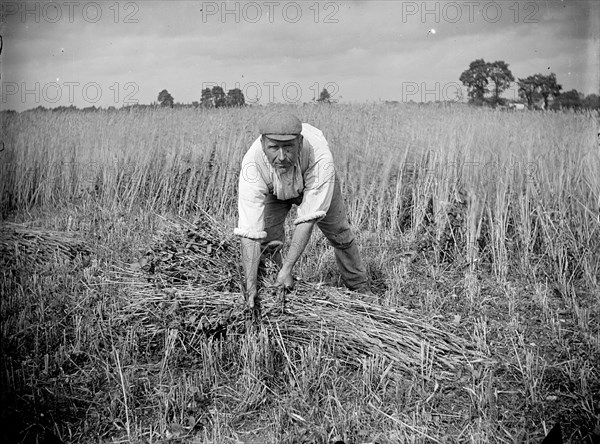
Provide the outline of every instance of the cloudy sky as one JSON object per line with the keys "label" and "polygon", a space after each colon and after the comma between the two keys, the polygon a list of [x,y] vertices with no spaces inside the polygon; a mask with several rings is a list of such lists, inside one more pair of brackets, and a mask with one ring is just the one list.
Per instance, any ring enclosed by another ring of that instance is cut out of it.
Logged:
{"label": "cloudy sky", "polygon": [[178,102],[188,103],[199,100],[202,88],[219,84],[226,90],[240,87],[249,102],[309,102],[325,87],[341,102],[392,100],[407,101],[454,100],[460,92],[459,76],[474,59],[507,61],[515,77],[554,72],[565,90],[576,89],[587,94],[600,92],[600,4],[599,0],[497,1],[322,1],[265,1],[249,2],[227,1],[60,1],[52,2],[1,2],[3,47],[1,56],[2,109],[22,110],[40,105],[121,106],[129,102],[150,103],[166,88]]}

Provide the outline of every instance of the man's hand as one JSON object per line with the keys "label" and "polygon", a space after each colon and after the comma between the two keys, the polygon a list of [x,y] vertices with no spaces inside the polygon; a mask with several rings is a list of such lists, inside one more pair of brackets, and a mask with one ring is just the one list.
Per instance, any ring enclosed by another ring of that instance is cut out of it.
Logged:
{"label": "man's hand", "polygon": [[294,280],[292,276],[292,269],[303,252],[309,240],[314,226],[316,222],[314,219],[310,221],[301,223],[296,226],[288,253],[278,274],[276,282],[276,287],[282,287],[285,289],[292,289],[294,286]]}
{"label": "man's hand", "polygon": [[282,287],[285,289],[292,289],[294,286],[294,280],[290,270],[285,267],[283,267],[279,272],[277,277],[276,284],[277,287]]}

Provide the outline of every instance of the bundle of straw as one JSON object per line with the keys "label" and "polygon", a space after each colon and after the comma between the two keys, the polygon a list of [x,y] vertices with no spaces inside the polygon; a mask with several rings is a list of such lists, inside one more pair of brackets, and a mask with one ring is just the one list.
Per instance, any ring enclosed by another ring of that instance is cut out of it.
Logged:
{"label": "bundle of straw", "polygon": [[26,258],[27,265],[44,265],[57,256],[62,256],[71,260],[79,256],[89,257],[90,250],[86,243],[74,234],[31,227],[19,224],[5,222],[0,225],[0,256],[4,262],[12,264],[16,263],[18,258]]}
{"label": "bundle of straw", "polygon": [[239,289],[238,253],[239,249],[232,238],[229,230],[225,229],[207,213],[202,212],[192,224],[184,219],[174,220],[164,219],[163,227],[154,237],[154,244],[147,252],[145,257],[131,264],[127,269],[135,276],[140,270],[148,276],[149,280],[156,283],[158,287],[187,284],[194,284],[217,291],[229,291]]}
{"label": "bundle of straw", "polygon": [[175,332],[186,349],[200,349],[199,342],[210,336],[242,334],[261,326],[286,346],[303,346],[315,341],[328,341],[337,359],[355,365],[366,357],[385,357],[397,372],[402,373],[420,371],[424,368],[436,369],[436,377],[440,377],[458,366],[483,358],[470,343],[401,308],[392,308],[365,302],[353,293],[317,284],[299,283],[293,293],[287,296],[288,303],[285,307],[274,291],[263,286],[259,313],[247,311],[240,289],[239,248],[227,229],[203,212],[194,222],[165,220],[164,229],[159,232],[152,247],[149,262],[138,267],[130,267],[120,274],[126,293],[121,312],[125,325],[138,327],[142,340],[151,348],[159,348],[164,340]]}
{"label": "bundle of straw", "polygon": [[464,339],[435,327],[426,321],[403,309],[386,307],[361,301],[356,294],[316,284],[302,283],[287,297],[285,307],[274,291],[264,291],[262,295],[260,317],[253,321],[239,293],[223,292],[210,292],[203,289],[185,288],[171,288],[158,290],[150,283],[130,282],[122,312],[128,325],[136,325],[143,342],[161,342],[174,331],[187,350],[200,349],[199,343],[208,335],[231,334],[244,334],[258,325],[287,347],[301,346],[317,342],[330,344],[336,359],[352,365],[359,364],[366,357],[383,357],[391,363],[394,373],[421,373],[427,368],[425,377],[445,378],[449,372],[470,362],[480,361],[483,357]]}

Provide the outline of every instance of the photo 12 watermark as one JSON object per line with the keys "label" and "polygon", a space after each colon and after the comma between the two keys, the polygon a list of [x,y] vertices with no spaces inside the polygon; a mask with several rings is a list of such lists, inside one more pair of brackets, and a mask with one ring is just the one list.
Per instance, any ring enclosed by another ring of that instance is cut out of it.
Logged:
{"label": "photo 12 watermark", "polygon": [[[460,82],[455,81],[451,82],[442,82],[406,81],[400,83],[400,101],[403,103],[419,103],[442,102],[447,104],[458,103],[465,103],[469,100],[467,87]],[[498,106],[507,106],[522,99],[519,94],[518,85],[513,84],[505,90],[504,89],[499,97]]]}
{"label": "photo 12 watermark", "polygon": [[269,1],[263,2],[225,1],[219,2],[202,2],[200,8],[202,23],[274,23],[278,22],[295,23],[310,21],[314,23],[337,24],[340,19],[340,4],[336,2],[323,2],[319,1],[307,2],[303,1],[297,2],[289,2]]}
{"label": "photo 12 watermark", "polygon": [[3,81],[1,87],[1,104],[10,106],[18,103],[31,106],[75,105],[81,107],[85,106],[108,105],[116,106],[125,105],[131,105],[139,103],[137,96],[140,88],[136,82],[112,82],[104,85],[98,82],[61,81],[43,82],[21,82]]}
{"label": "photo 12 watermark", "polygon": [[452,1],[402,1],[401,6],[401,23],[407,23],[417,21],[424,24],[429,23],[474,23],[478,22],[491,23],[496,23],[502,20],[509,20],[515,23],[538,23],[540,19],[540,7],[538,3],[533,1],[487,1],[483,2],[477,1],[464,1],[460,2]]}
{"label": "photo 12 watermark", "polygon": [[335,102],[340,97],[339,92],[339,85],[335,82],[316,82],[304,85],[296,81],[286,82],[271,81],[257,82],[252,81],[244,83],[236,82],[234,85],[223,82],[203,82],[201,87],[203,91],[209,89],[214,96],[215,88],[219,88],[219,93],[226,93],[233,89],[241,91],[247,104],[260,104],[275,103],[298,104],[308,102],[320,101]]}
{"label": "photo 12 watermark", "polygon": [[465,98],[463,87],[459,82],[417,82],[409,81],[401,83],[401,101],[405,103],[410,102],[463,102]]}
{"label": "photo 12 watermark", "polygon": [[110,2],[64,1],[60,2],[52,1],[11,1],[0,3],[0,23],[5,23],[11,19],[23,23],[56,23],[64,21],[71,23],[82,20],[88,23],[98,23],[103,19],[118,23],[139,23],[139,15],[140,7],[138,2]]}

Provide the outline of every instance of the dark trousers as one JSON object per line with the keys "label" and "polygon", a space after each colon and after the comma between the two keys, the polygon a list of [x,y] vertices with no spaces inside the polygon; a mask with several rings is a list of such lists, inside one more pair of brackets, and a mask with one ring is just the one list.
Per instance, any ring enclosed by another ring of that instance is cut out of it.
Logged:
{"label": "dark trousers", "polygon": [[[367,272],[362,260],[347,218],[346,209],[341,193],[339,183],[336,176],[335,187],[330,207],[324,218],[317,222],[317,225],[334,249],[336,262],[344,283],[350,290],[363,290],[368,287]],[[287,215],[293,204],[301,205],[303,196],[287,200],[279,200],[272,194],[268,194],[265,203],[265,229],[267,236],[262,242],[262,248],[266,247],[268,243],[275,240],[285,242],[285,236],[284,223]],[[272,255],[272,259],[281,266],[281,255],[279,251]]]}

